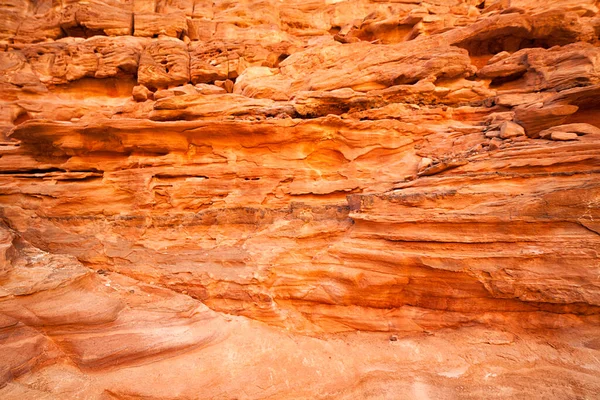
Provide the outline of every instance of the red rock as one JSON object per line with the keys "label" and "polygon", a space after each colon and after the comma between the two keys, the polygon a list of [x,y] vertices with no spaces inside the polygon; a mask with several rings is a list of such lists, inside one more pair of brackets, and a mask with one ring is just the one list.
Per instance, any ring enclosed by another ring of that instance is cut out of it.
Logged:
{"label": "red rock", "polygon": [[133,88],[132,95],[135,101],[141,102],[146,101],[148,98],[152,97],[152,93],[149,89],[142,85],[138,85]]}
{"label": "red rock", "polygon": [[525,134],[523,127],[513,122],[505,121],[500,126],[500,137],[504,139],[520,136],[524,136]]}
{"label": "red rock", "polygon": [[570,133],[574,133],[578,135],[600,135],[600,128],[586,123],[572,123],[574,124],[559,125],[545,130],[540,133],[540,137],[544,138],[549,137],[552,133],[557,132]]}
{"label": "red rock", "polygon": [[599,51],[597,47],[587,43],[575,43],[562,47],[554,47],[548,50],[537,48],[520,50],[509,56],[498,61],[488,64],[477,72],[478,76],[485,78],[491,78],[493,83],[498,84],[500,89],[510,89],[519,88],[537,92],[544,89],[551,89],[564,90],[575,86],[595,84],[599,82],[600,76],[597,72]]}
{"label": "red rock", "polygon": [[553,140],[558,141],[565,141],[576,140],[578,139],[578,135],[576,133],[572,132],[567,132],[555,131],[550,134],[550,138]]}
{"label": "red rock", "polygon": [[534,138],[539,137],[539,132],[550,127],[564,123],[569,117],[577,112],[579,108],[573,105],[559,104],[546,106],[537,102],[536,104],[524,106],[518,106],[515,110],[515,121],[524,127],[527,136]]}
{"label": "red rock", "polygon": [[5,1],[0,4],[0,249],[0,399],[77,398],[96,399],[299,398],[594,398],[598,394],[600,302],[600,179],[600,93],[597,4],[592,1],[325,1],[158,1]]}

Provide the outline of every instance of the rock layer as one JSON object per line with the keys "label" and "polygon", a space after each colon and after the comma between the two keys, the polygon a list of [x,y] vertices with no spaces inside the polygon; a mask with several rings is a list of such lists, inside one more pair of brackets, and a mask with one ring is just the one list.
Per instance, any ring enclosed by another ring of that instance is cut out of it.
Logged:
{"label": "rock layer", "polygon": [[597,331],[600,327],[600,159],[599,50],[600,18],[597,1],[474,1],[445,0],[385,2],[364,0],[299,2],[107,1],[14,1],[1,5],[0,94],[2,139],[0,147],[0,398],[153,398],[591,398],[600,392]]}

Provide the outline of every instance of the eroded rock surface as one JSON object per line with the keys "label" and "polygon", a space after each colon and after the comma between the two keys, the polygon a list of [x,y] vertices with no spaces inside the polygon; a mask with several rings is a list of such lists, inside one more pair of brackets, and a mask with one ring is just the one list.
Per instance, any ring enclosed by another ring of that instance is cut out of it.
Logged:
{"label": "eroded rock surface", "polygon": [[600,391],[600,137],[600,17],[598,1],[450,0],[235,1],[168,0],[12,1],[0,3],[0,395],[2,399],[371,398],[375,399],[594,398]]}

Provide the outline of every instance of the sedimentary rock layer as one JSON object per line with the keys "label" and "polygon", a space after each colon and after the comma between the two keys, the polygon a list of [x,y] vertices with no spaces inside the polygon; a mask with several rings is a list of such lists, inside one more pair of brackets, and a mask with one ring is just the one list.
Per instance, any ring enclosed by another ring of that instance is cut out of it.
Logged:
{"label": "sedimentary rock layer", "polygon": [[172,399],[203,398],[593,398],[600,390],[600,255],[600,17],[597,1],[327,1],[102,1],[9,1],[1,4],[0,47],[0,398]]}

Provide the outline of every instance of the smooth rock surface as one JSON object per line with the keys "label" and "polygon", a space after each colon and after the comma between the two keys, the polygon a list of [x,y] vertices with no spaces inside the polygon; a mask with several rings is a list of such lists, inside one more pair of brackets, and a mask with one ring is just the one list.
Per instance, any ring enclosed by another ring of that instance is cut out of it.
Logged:
{"label": "smooth rock surface", "polygon": [[578,136],[577,133],[571,132],[567,132],[555,131],[550,134],[550,138],[553,140],[558,141],[563,141],[578,140]]}
{"label": "smooth rock surface", "polygon": [[500,129],[500,138],[506,139],[515,137],[519,136],[523,136],[526,134],[522,126],[510,121],[506,121],[501,124]]}

